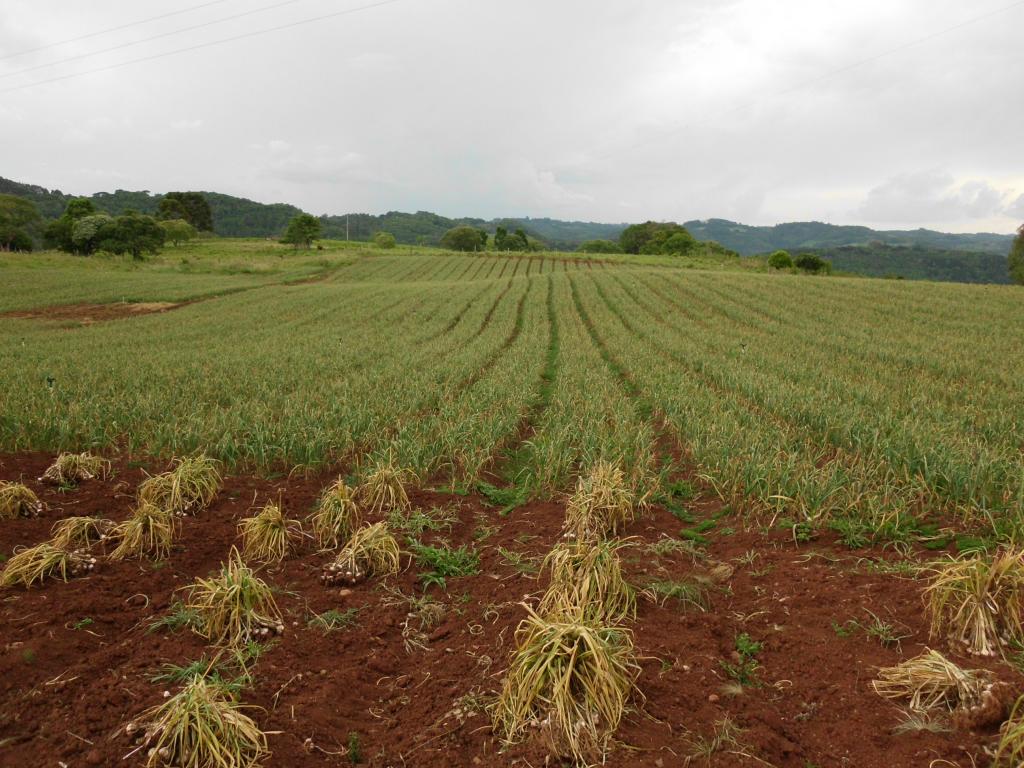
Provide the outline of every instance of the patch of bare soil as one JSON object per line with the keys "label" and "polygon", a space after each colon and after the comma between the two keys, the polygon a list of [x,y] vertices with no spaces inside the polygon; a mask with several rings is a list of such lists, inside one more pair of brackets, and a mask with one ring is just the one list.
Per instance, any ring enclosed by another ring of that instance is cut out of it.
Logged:
{"label": "patch of bare soil", "polygon": [[75,322],[83,324],[112,320],[168,311],[183,306],[186,302],[119,302],[104,304],[72,304],[0,313],[0,318],[12,318],[66,322]]}
{"label": "patch of bare soil", "polygon": [[[656,508],[624,532],[638,539],[625,564],[634,583],[710,578],[709,609],[642,600],[633,630],[642,668],[636,697],[607,760],[607,766],[703,766],[967,766],[989,764],[984,752],[996,736],[998,722],[950,725],[951,731],[894,731],[903,717],[869,688],[876,669],[920,653],[929,641],[919,582],[869,565],[896,556],[887,551],[852,552],[827,539],[797,546],[789,534],[744,530],[742,519],[725,515],[710,532],[703,560],[681,552],[660,555],[647,547],[663,538],[677,539],[683,524],[665,509]],[[565,508],[559,503],[531,503],[502,517],[480,499],[422,490],[413,496],[420,507],[442,506],[455,511],[452,529],[423,534],[424,541],[476,548],[482,557],[479,575],[448,579],[446,592],[434,586],[429,592],[445,606],[444,618],[419,638],[425,648],[406,650],[407,607],[390,604],[378,579],[345,589],[323,587],[318,576],[329,557],[308,548],[261,575],[276,586],[286,631],[259,659],[243,699],[262,708],[253,715],[269,735],[273,756],[264,764],[284,768],[351,765],[345,751],[351,734],[358,734],[365,766],[558,765],[535,743],[501,752],[481,703],[499,689],[525,602],[535,600],[546,585],[530,571],[558,538]],[[289,515],[304,518],[333,473],[272,480],[232,476],[210,509],[185,521],[173,553],[164,563],[100,561],[90,577],[0,593],[0,766],[138,766],[145,756],[122,759],[132,748],[121,727],[175,686],[151,680],[165,663],[184,664],[211,653],[190,631],[149,631],[151,621],[165,615],[180,588],[216,569],[237,539],[237,521],[256,503],[280,496]],[[0,523],[0,554],[45,540],[54,521],[75,514],[126,518],[143,470],[116,459],[114,476],[64,492],[37,482],[52,454],[0,455],[0,479],[26,481],[48,505],[42,517]],[[750,684],[737,688],[722,663],[735,664],[736,637],[744,632],[763,645]],[[1006,664],[961,657],[936,639],[934,645],[962,665],[988,668],[1019,692],[1022,677]],[[312,614],[357,608],[355,627],[328,632],[307,626]],[[885,646],[861,628],[871,623],[869,612],[892,625],[900,639]],[[422,595],[416,564],[409,565],[389,586]],[[717,515],[720,505],[710,499],[686,505],[697,519]],[[735,738],[714,744],[715,735],[728,732]]]}

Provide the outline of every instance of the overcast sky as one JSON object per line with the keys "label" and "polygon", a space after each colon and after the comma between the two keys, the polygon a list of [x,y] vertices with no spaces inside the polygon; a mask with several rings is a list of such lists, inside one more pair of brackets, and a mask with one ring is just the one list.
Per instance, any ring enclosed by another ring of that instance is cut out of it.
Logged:
{"label": "overcast sky", "polygon": [[368,5],[374,0],[90,0],[3,0],[0,10],[0,175],[74,193],[122,189],[207,189],[328,213],[429,210],[452,216],[546,216],[611,222],[720,217],[761,224],[811,219],[879,227],[1012,232],[1024,219],[1024,3],[1007,0],[506,0],[401,0],[224,43],[209,43]]}

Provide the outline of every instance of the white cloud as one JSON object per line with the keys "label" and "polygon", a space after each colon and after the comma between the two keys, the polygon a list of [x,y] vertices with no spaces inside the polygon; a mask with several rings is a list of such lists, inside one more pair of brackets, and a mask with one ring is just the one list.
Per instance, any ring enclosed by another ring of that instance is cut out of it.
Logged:
{"label": "white cloud", "polygon": [[871,189],[857,214],[869,221],[911,224],[921,221],[955,221],[989,219],[1008,211],[1007,202],[1011,192],[997,189],[985,180],[957,181],[948,171],[926,170],[896,176]]}
{"label": "white cloud", "polygon": [[[90,168],[107,170],[121,187],[143,189],[206,188],[328,212],[425,209],[466,216],[545,215],[600,220],[728,217],[759,224],[809,219],[947,229],[1010,231],[1020,224],[1024,173],[1018,128],[1024,121],[1024,72],[1019,65],[1023,6],[964,27],[963,22],[1001,7],[1007,0],[872,0],[843,4],[798,0],[687,0],[626,3],[615,0],[526,0],[507,6],[450,0],[390,6],[4,94],[0,108],[0,147],[45,147],[47,152],[7,152],[3,176],[82,193],[102,189],[103,180],[79,169],[84,148]],[[0,18],[0,47],[45,44],[108,28],[140,14],[129,0],[63,5],[58,15],[37,0],[4,0]],[[215,12],[200,12],[40,52],[17,62],[22,67],[88,52],[204,20]],[[232,36],[297,19],[298,5],[237,20]],[[147,46],[152,55],[229,36],[224,29],[206,29]],[[908,48],[907,43],[959,24],[958,30]],[[331,3],[309,0],[309,17]],[[46,71],[55,76],[79,71],[69,65]],[[116,115],[107,127],[89,121]],[[130,59],[111,53],[103,63]]]}

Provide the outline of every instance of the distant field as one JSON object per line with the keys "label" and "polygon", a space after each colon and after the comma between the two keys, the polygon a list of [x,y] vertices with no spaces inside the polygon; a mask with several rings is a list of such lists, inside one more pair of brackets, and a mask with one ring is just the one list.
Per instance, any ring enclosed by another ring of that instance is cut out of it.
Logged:
{"label": "distant field", "polygon": [[299,252],[261,241],[211,241],[144,265],[50,255],[0,257],[1,313],[59,304],[197,300],[171,311],[92,323],[69,318],[0,318],[0,447],[9,450],[124,446],[134,453],[170,456],[203,449],[233,465],[266,470],[358,460],[385,451],[422,476],[461,486],[496,477],[534,497],[548,497],[565,490],[598,458],[618,458],[640,488],[651,488],[667,467],[684,464],[735,505],[774,512],[795,527],[826,520],[854,542],[882,530],[890,538],[935,535],[913,518],[936,511],[1007,534],[1024,510],[1024,354],[1019,292],[1011,288],[755,274],[533,257],[345,249]]}

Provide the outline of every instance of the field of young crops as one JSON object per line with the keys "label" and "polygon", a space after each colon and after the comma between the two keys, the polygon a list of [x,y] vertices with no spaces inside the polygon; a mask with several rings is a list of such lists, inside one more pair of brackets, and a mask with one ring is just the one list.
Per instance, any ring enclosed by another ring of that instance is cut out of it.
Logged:
{"label": "field of young crops", "polygon": [[48,255],[0,255],[0,260],[0,534],[0,765],[125,765],[150,768],[499,765],[732,766],[966,766],[1024,764],[1024,350],[1019,289],[772,274],[704,263],[366,248],[338,243],[298,252],[270,242],[211,240],[143,262]]}
{"label": "field of young crops", "polygon": [[314,256],[245,258],[262,247],[245,242],[229,264],[200,255],[163,265],[127,270],[65,257],[23,268],[24,257],[6,257],[0,313],[85,302],[198,300],[171,311],[80,326],[76,319],[0,317],[0,446],[8,450],[124,447],[134,454],[169,457],[202,450],[232,466],[279,469],[361,461],[384,452],[424,478],[467,486],[494,473],[530,497],[551,497],[602,458],[622,461],[636,488],[651,489],[670,462],[682,462],[735,506],[771,510],[797,527],[827,520],[854,541],[881,531],[891,538],[928,534],[913,519],[933,514],[1010,534],[1024,506],[1024,351],[1019,296],[1010,288],[688,270],[543,257],[325,251]]}

